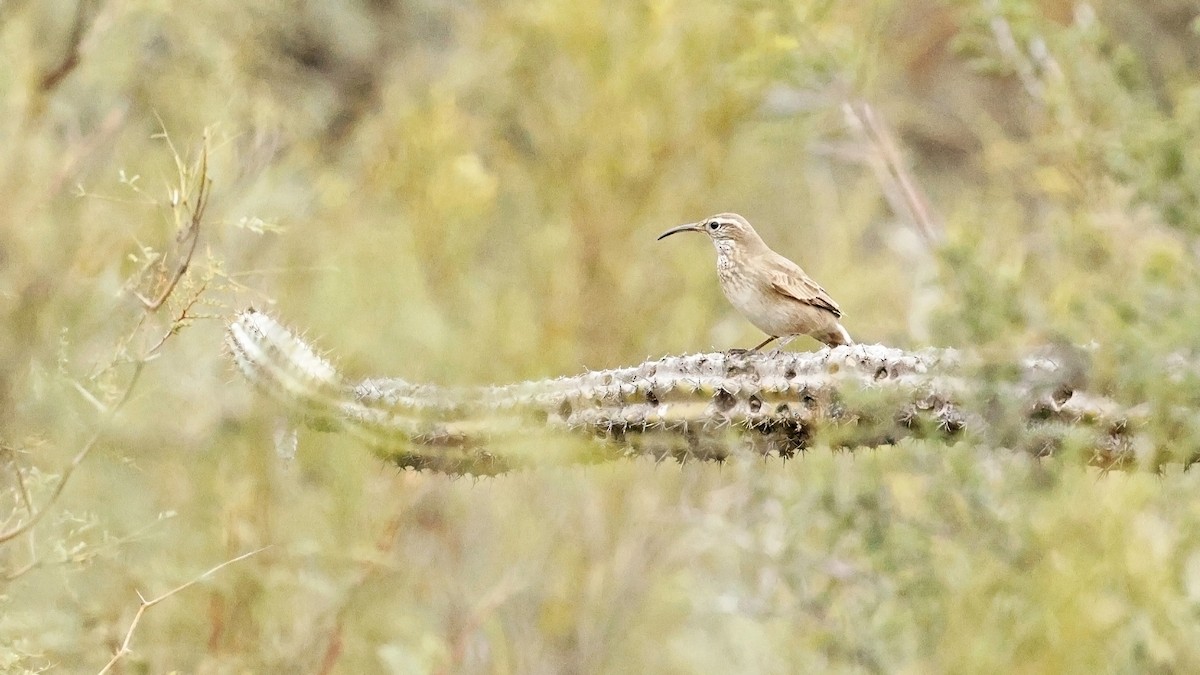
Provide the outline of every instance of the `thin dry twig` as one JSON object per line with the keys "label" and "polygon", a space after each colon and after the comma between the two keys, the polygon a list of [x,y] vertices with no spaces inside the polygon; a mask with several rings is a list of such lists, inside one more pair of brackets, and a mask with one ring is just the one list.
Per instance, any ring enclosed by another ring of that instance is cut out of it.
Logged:
{"label": "thin dry twig", "polygon": [[32,502],[25,481],[24,476],[17,465],[17,454],[15,449],[6,444],[0,444],[0,453],[7,456],[14,470],[14,475],[22,505],[25,506],[27,512],[32,516],[33,510]]}
{"label": "thin dry twig", "polygon": [[888,201],[894,211],[909,222],[925,242],[927,246],[934,247],[944,239],[944,225],[919,187],[904,159],[894,134],[886,123],[867,102],[845,102],[843,106],[844,115],[849,126],[873,152],[867,154],[867,160],[874,171]]}
{"label": "thin dry twig", "polygon": [[97,128],[85,137],[71,145],[63,154],[63,162],[45,191],[46,199],[50,199],[60,193],[69,179],[75,176],[81,165],[117,133],[128,119],[131,108],[127,105],[119,105],[113,107],[101,121]]}
{"label": "thin dry twig", "polygon": [[[200,227],[208,202],[210,192],[211,182],[207,175],[208,152],[206,139],[202,150],[196,195],[196,201],[186,228],[179,233],[178,242],[187,249],[164,287],[153,300],[135,291],[135,295],[146,309],[152,311],[158,309],[171,295],[191,264],[199,239]],[[181,168],[180,198],[186,205],[186,171]]]}
{"label": "thin dry twig", "polygon": [[92,23],[88,21],[87,0],[79,0],[76,6],[76,11],[68,41],[66,52],[57,65],[46,72],[40,80],[39,85],[42,91],[48,92],[56,88],[78,65],[81,59],[81,47],[85,37]]}
{"label": "thin dry twig", "polygon": [[[0,446],[0,451],[9,458],[21,503],[24,507],[27,515],[34,516],[34,507],[25,481],[25,477],[17,461],[17,453],[13,448],[5,444]],[[4,577],[4,581],[10,581],[26,573],[37,566],[39,558],[37,553],[36,542],[32,536],[27,539],[29,550],[29,562],[23,566],[7,572]]]}
{"label": "thin dry twig", "polygon": [[267,549],[270,545],[246,553],[222,563],[183,584],[152,599],[147,599],[138,591],[140,605],[132,620],[119,650],[114,654],[110,660],[98,673],[104,675],[110,671],[122,658],[131,653],[130,645],[134,634],[144,614],[152,607],[209,577],[228,566],[253,556]]}
{"label": "thin dry twig", "polygon": [[1042,100],[1044,96],[1044,88],[1040,79],[1036,76],[1032,63],[1019,46],[1011,30],[1009,23],[997,13],[989,22],[989,27],[999,49],[1013,68],[1023,87],[1030,96],[1036,100]]}
{"label": "thin dry twig", "polygon": [[[319,666],[316,671],[320,675],[327,675],[333,671],[343,651],[343,629],[346,613],[350,608],[350,601],[355,591],[361,588],[379,572],[379,565],[369,560],[362,563],[358,574],[342,596],[346,601],[340,604],[334,613],[333,625],[326,639]],[[377,539],[376,550],[381,554],[386,554],[394,545],[403,523],[403,515],[397,514],[387,521],[382,535]]]}
{"label": "thin dry twig", "polygon": [[187,300],[177,316],[173,320],[169,329],[146,351],[146,360],[155,357],[164,344],[182,328],[187,320],[197,318],[188,312],[199,303],[203,294],[207,290],[208,282],[202,282],[199,287]]}

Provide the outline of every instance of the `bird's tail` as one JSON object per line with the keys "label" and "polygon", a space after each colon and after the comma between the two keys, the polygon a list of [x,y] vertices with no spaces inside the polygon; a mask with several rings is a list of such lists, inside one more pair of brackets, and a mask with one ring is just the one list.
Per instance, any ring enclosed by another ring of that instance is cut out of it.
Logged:
{"label": "bird's tail", "polygon": [[821,341],[825,343],[827,346],[834,347],[842,345],[851,345],[855,344],[845,327],[838,323],[835,327],[820,337]]}

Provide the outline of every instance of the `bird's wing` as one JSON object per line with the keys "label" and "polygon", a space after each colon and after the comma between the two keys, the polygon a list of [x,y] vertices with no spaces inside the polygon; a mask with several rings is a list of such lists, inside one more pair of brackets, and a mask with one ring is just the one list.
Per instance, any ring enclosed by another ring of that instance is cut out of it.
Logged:
{"label": "bird's wing", "polygon": [[771,278],[772,288],[779,293],[803,303],[824,309],[832,313],[836,317],[842,317],[842,312],[839,306],[822,287],[805,274],[801,268],[788,260],[780,258],[774,262]]}

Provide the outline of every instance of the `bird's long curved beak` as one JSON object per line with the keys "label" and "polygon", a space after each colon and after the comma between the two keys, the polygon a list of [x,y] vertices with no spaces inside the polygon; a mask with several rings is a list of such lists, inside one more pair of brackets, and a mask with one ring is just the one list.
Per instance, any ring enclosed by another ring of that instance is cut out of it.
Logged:
{"label": "bird's long curved beak", "polygon": [[681,232],[690,231],[703,232],[703,229],[699,223],[688,223],[690,224],[681,225],[670,229],[664,232],[657,237],[657,241],[669,236]]}

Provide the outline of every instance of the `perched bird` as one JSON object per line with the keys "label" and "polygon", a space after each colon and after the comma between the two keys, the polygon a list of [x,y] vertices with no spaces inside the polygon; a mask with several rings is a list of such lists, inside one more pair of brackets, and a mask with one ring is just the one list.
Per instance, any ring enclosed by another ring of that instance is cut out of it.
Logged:
{"label": "perched bird", "polygon": [[675,227],[662,233],[658,240],[679,232],[703,232],[709,236],[717,250],[717,273],[724,294],[734,307],[754,325],[771,336],[749,351],[756,351],[778,339],[781,347],[799,334],[809,335],[829,346],[850,345],[854,342],[839,320],[842,313],[837,303],[795,263],[770,249],[744,217],[731,213],[721,213],[699,222]]}

